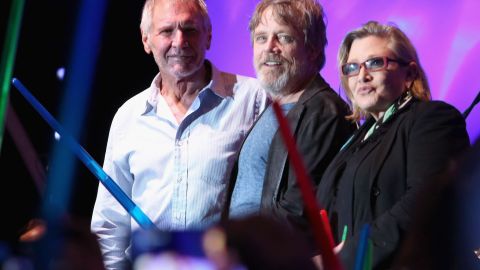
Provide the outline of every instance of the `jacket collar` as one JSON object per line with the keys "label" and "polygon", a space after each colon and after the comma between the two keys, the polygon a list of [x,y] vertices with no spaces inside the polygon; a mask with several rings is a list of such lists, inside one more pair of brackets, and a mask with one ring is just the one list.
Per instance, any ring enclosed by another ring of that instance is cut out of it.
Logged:
{"label": "jacket collar", "polygon": [[300,96],[298,103],[304,104],[305,103],[314,95],[318,92],[330,89],[330,85],[326,82],[320,74],[316,74],[313,78],[311,82],[309,83],[305,89],[304,93]]}

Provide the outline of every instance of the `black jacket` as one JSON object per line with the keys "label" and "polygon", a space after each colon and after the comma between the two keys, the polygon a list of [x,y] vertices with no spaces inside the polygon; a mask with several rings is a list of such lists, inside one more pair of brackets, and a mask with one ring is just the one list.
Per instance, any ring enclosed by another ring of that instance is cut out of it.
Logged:
{"label": "black jacket", "polygon": [[337,155],[326,171],[317,191],[317,199],[328,211],[334,233],[338,242],[341,237],[343,226],[348,225],[349,234],[345,245],[340,253],[340,257],[346,269],[353,269],[360,231],[365,223],[370,224],[370,238],[373,243],[373,266],[377,269],[384,269],[389,266],[409,227],[419,194],[426,196],[421,190],[428,181],[435,181],[436,176],[448,165],[448,161],[469,147],[469,139],[463,117],[455,108],[443,102],[435,101],[427,102],[412,100],[377,129],[369,138],[362,142],[367,131],[374,122],[373,118],[369,119],[355,134],[350,144]]}
{"label": "black jacket", "polygon": [[[355,126],[345,118],[350,112],[347,104],[329,86],[319,74],[306,88],[296,104],[286,115],[297,144],[298,149],[315,190],[326,168],[342,146],[355,130]],[[306,234],[307,239],[313,242],[307,217],[294,169],[290,163],[289,156],[280,131],[276,131],[270,147],[262,194],[261,207],[262,214],[270,215],[283,223],[290,225],[295,229]]]}

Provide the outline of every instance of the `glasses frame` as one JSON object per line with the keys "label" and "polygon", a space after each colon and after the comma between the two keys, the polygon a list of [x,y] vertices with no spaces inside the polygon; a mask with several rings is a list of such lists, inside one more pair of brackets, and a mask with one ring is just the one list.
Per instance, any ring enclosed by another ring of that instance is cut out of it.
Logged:
{"label": "glasses frame", "polygon": [[[351,77],[356,76],[360,73],[362,66],[369,72],[373,72],[377,71],[386,70],[388,66],[389,62],[395,62],[402,66],[404,66],[408,65],[408,63],[397,59],[393,59],[386,56],[377,56],[368,59],[361,63],[354,63],[352,62],[343,64],[341,67],[341,71],[343,76],[347,77]],[[377,59],[383,59],[383,66],[378,68],[371,68],[367,66],[367,62]],[[347,74],[346,75],[344,70],[347,65],[351,65],[354,64],[358,65],[358,69],[353,73]]]}

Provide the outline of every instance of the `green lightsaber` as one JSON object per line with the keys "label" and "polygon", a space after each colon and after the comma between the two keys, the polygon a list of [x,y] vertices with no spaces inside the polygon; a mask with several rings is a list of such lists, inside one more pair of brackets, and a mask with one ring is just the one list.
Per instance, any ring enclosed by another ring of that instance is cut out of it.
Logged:
{"label": "green lightsaber", "polygon": [[7,26],[6,36],[2,52],[0,67],[0,83],[1,87],[0,100],[0,150],[3,140],[3,136],[6,117],[5,117],[9,94],[10,85],[17,46],[22,14],[25,0],[13,0],[10,11],[10,15]]}

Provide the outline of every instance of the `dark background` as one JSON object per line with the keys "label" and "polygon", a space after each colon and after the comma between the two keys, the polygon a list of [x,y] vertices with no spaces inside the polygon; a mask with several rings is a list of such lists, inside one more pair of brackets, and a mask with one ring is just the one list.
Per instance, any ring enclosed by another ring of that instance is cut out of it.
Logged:
{"label": "dark background", "polygon": [[[78,143],[102,166],[110,123],[117,108],[130,97],[148,87],[157,71],[156,65],[151,57],[144,53],[139,30],[140,15],[143,1],[108,1],[103,29],[90,97],[84,123]],[[25,1],[13,75],[18,78],[57,120],[64,91],[65,83],[57,78],[56,72],[61,67],[68,67],[80,1],[49,0],[37,1]],[[15,240],[30,219],[40,216],[42,196],[29,173],[8,131],[5,128],[0,156],[1,186],[0,206],[3,210],[1,239]],[[43,168],[48,171],[49,156],[55,143],[53,131],[40,116],[12,86],[10,92],[10,104],[16,112],[41,161]],[[67,214],[89,222],[99,182],[79,160],[75,158],[77,167],[73,181],[72,195]],[[3,48],[11,1],[0,1],[0,41]]]}

